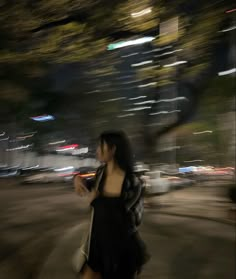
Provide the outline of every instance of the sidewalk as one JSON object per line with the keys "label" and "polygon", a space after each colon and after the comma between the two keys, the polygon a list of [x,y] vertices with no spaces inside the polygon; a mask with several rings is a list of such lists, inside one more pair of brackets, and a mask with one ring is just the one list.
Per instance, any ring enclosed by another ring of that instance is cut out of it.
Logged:
{"label": "sidewalk", "polygon": [[76,250],[79,246],[81,241],[81,237],[83,234],[83,230],[85,223],[76,226],[67,231],[51,254],[50,254],[48,259],[45,264],[38,278],[39,279],[58,279],[62,278],[71,279],[80,278],[73,272],[72,265],[72,257]]}
{"label": "sidewalk", "polygon": [[[157,213],[157,215],[166,215],[179,216],[204,219],[214,221],[225,224],[230,225],[231,229],[229,230],[233,230],[232,225],[234,226],[235,222],[229,218],[228,213],[231,205],[227,199],[223,197],[205,195],[202,195],[201,191],[197,193],[195,189],[188,191],[179,191],[166,195],[146,199],[145,204],[145,213]],[[73,255],[80,244],[80,237],[82,234],[85,223],[83,223],[72,228],[68,231],[66,233],[58,243],[56,247],[50,255],[43,268],[38,279],[63,279],[61,278],[72,279],[78,278],[80,277],[73,272],[71,260]],[[154,261],[144,272],[144,278],[153,278],[153,270],[156,268]],[[155,274],[159,271],[155,271],[154,274]]]}
{"label": "sidewalk", "polygon": [[215,189],[207,188],[199,190],[199,188],[191,188],[172,192],[165,195],[161,196],[150,197],[145,199],[145,211],[157,212],[160,214],[176,215],[179,216],[197,218],[216,221],[227,224],[236,224],[236,215],[235,211],[236,209],[235,205],[230,202],[226,195],[222,195],[222,191],[225,189],[222,189],[217,193]]}
{"label": "sidewalk", "polygon": [[[42,269],[38,279],[80,279],[79,275],[73,272],[72,265],[72,257],[79,246],[80,242],[80,237],[83,231],[83,223],[68,230],[58,243],[56,247],[53,251],[49,256]],[[175,250],[174,244],[170,242],[172,240],[168,238],[168,233],[163,242],[163,235],[157,244],[156,238],[152,238],[154,237],[148,233],[144,233],[142,232],[145,242],[148,243],[149,247],[152,247],[152,259],[147,266],[146,265],[143,272],[141,278],[150,279],[157,278],[153,275],[158,273],[162,274],[162,278],[170,278],[164,276],[166,268],[168,268],[164,266],[169,264],[169,263],[173,264],[173,259],[177,256],[173,257],[172,253],[170,253],[169,260],[162,259],[160,255],[163,251]],[[160,219],[160,215],[164,214],[168,214],[173,215],[170,211],[164,213],[160,211],[158,214],[159,215],[158,220]],[[173,237],[172,242],[179,242],[180,240]],[[156,264],[155,259],[158,259],[159,268],[157,268]],[[182,214],[174,213],[179,216],[185,216],[188,214]],[[168,241],[169,245],[164,242]],[[183,248],[185,247],[183,241]],[[188,266],[187,262],[185,266]],[[159,269],[161,266],[161,270]],[[163,249],[162,244],[164,247]]]}

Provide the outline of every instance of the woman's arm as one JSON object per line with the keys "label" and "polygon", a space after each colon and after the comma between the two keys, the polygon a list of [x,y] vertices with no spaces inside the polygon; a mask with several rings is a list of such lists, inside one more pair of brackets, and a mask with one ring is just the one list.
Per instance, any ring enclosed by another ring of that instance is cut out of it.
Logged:
{"label": "woman's arm", "polygon": [[140,198],[142,194],[142,184],[139,178],[137,178],[134,174],[131,179],[129,177],[125,183],[124,196],[125,205],[127,210],[129,210],[137,203]]}
{"label": "woman's arm", "polygon": [[143,184],[141,180],[137,177],[133,175],[132,179],[128,179],[125,186],[124,198],[125,206],[127,211],[132,212],[133,219],[136,226],[140,225],[142,218],[144,208],[143,201]]}

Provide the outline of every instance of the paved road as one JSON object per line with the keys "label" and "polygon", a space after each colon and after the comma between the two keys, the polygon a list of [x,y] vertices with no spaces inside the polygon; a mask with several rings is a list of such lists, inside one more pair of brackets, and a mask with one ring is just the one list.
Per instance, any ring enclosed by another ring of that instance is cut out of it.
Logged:
{"label": "paved road", "polygon": [[[145,219],[143,229],[144,235],[146,238],[152,253],[152,259],[144,274],[144,278],[149,278],[198,279],[217,279],[224,278],[231,279],[235,278],[235,251],[235,233],[234,228],[214,222],[210,222],[203,220],[197,220],[189,218],[166,216],[147,213]],[[152,271],[156,271],[154,277]]]}
{"label": "paved road", "polygon": [[175,191],[169,193],[158,197],[151,197],[147,199],[147,206],[155,210],[158,210],[158,212],[175,214],[189,215],[197,217],[219,220],[226,223],[230,223],[236,222],[236,218],[231,215],[229,211],[233,206],[233,205],[228,197],[228,189],[229,189],[227,184],[219,184],[214,183],[210,184],[200,184],[196,186],[191,187]]}
{"label": "paved road", "polygon": [[[68,263],[67,268],[59,261],[57,265],[52,266],[52,256],[63,243],[62,239],[67,238],[65,247],[74,247],[74,242],[71,243],[68,233],[76,232],[76,228],[83,220],[86,213],[85,202],[77,197],[67,185],[43,185],[21,186],[14,183],[5,183],[0,185],[0,279],[47,279],[48,268],[52,269],[50,279],[65,279],[75,278],[70,269],[69,263],[70,257],[66,259]],[[141,232],[153,257],[145,268],[142,278],[151,278],[196,279],[200,278],[213,279],[222,278],[231,279],[235,278],[235,234],[234,227],[218,223],[195,219],[169,216],[159,214],[156,210],[147,210],[144,217],[144,222],[141,228]],[[60,261],[66,261],[62,257]]]}

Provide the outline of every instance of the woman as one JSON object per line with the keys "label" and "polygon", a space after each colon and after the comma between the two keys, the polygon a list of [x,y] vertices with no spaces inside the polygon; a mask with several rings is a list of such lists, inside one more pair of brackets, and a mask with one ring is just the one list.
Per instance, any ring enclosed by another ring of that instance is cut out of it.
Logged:
{"label": "woman", "polygon": [[136,227],[141,223],[142,203],[142,185],[140,181],[133,173],[132,154],[129,140],[123,132],[117,131],[113,132],[105,132],[100,135],[97,151],[97,157],[100,162],[105,164],[97,170],[96,178],[101,177],[97,193],[93,192],[94,184],[85,186],[78,176],[75,180],[75,189],[78,194],[83,195],[89,190],[91,191],[93,196],[91,204],[94,209],[94,215],[91,238],[89,257],[88,261],[83,269],[82,275],[82,279],[133,279],[141,270],[142,265],[147,262],[148,258],[144,244],[140,238]]}

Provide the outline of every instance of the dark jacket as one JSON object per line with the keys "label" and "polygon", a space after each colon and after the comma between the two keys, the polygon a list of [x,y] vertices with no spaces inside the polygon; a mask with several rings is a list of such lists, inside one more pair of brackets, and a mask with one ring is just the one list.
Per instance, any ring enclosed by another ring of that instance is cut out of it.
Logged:
{"label": "dark jacket", "polygon": [[[121,194],[121,197],[124,201],[125,206],[130,222],[130,232],[134,232],[137,230],[137,226],[139,226],[142,220],[143,208],[144,210],[143,201],[143,185],[140,179],[134,174],[126,174]],[[89,190],[92,190],[95,186],[96,181],[102,173],[105,169],[105,166],[100,166],[102,167],[99,167],[96,173],[95,179],[93,179],[87,182],[87,186]],[[97,188],[99,189],[100,184]]]}

